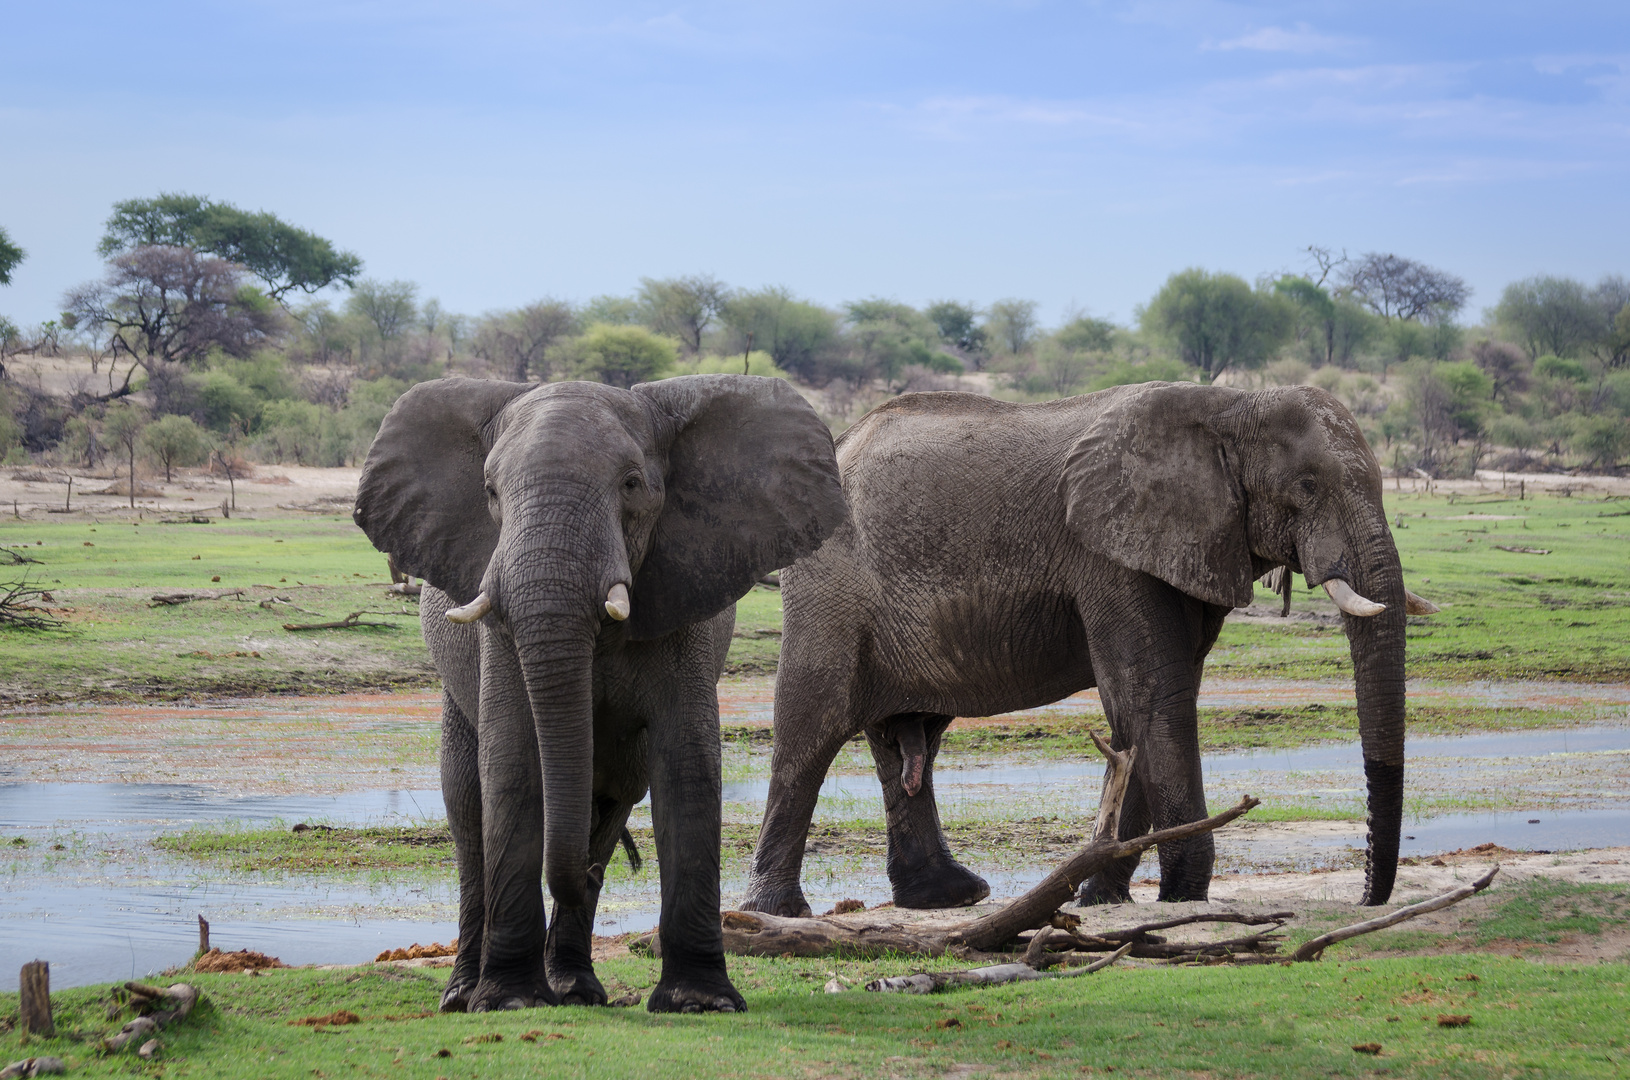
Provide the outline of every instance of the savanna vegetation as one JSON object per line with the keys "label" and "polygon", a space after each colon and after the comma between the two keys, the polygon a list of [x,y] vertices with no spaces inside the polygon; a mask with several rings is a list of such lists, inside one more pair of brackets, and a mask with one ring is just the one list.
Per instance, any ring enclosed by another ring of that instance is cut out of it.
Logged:
{"label": "savanna vegetation", "polygon": [[[827,307],[783,287],[735,288],[706,274],[642,280],[633,292],[578,301],[546,297],[516,308],[469,314],[449,311],[411,282],[367,277],[362,258],[269,213],[180,193],[115,203],[97,250],[108,261],[103,277],[66,290],[60,317],[26,329],[0,319],[0,462],[110,468],[123,431],[127,461],[161,474],[203,463],[356,464],[394,398],[413,382],[450,373],[525,381],[590,379],[621,386],[683,373],[741,371],[796,380],[836,429],[891,395],[910,390],[964,389],[1035,401],[1149,379],[1319,385],[1346,402],[1390,469],[1439,477],[1471,475],[1477,468],[1613,470],[1630,454],[1630,280],[1612,274],[1592,284],[1543,274],[1513,283],[1473,321],[1468,286],[1453,274],[1398,255],[1308,247],[1302,269],[1264,273],[1254,280],[1193,267],[1173,274],[1126,326],[1079,311],[1044,327],[1036,302],[1011,296],[980,304],[945,298],[920,307],[877,296]],[[48,385],[28,359],[75,357],[69,383]],[[0,231],[0,286],[27,256]],[[159,435],[125,429],[166,424]]]}

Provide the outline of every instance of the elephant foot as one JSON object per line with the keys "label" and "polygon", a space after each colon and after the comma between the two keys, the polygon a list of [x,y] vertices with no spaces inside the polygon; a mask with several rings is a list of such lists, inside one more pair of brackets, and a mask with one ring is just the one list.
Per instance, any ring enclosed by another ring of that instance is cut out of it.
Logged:
{"label": "elephant foot", "polygon": [[896,882],[891,874],[894,902],[897,907],[915,909],[936,909],[969,906],[979,902],[989,895],[990,889],[985,879],[957,862],[934,863],[920,870],[901,876],[903,880]]}
{"label": "elephant foot", "polygon": [[608,1003],[608,995],[592,969],[563,972],[551,972],[550,983],[561,1005],[601,1006]]}
{"label": "elephant foot", "polygon": [[1078,905],[1082,907],[1133,903],[1127,884],[1108,881],[1096,876],[1083,883],[1078,891],[1076,898]]}
{"label": "elephant foot", "polygon": [[494,1011],[508,1011],[560,1004],[558,997],[549,986],[521,985],[507,985],[483,980],[469,993],[467,1001],[468,1011],[474,1013]]}
{"label": "elephant foot", "polygon": [[740,910],[761,912],[782,917],[805,918],[813,916],[812,910],[799,886],[795,885],[788,888],[752,890],[740,905]]}
{"label": "elephant foot", "polygon": [[735,1013],[747,1011],[746,1002],[726,977],[671,977],[664,976],[652,992],[647,1004],[648,1011],[655,1013],[667,1012],[688,1013],[710,1012]]}
{"label": "elephant foot", "polygon": [[479,973],[474,964],[456,964],[452,971],[440,1000],[439,1011],[446,1013],[458,1013],[467,1012],[478,982]]}

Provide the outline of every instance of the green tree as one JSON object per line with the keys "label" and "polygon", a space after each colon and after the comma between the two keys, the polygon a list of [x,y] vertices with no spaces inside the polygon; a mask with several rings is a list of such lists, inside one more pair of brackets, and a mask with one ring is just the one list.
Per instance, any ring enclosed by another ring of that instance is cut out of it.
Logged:
{"label": "green tree", "polygon": [[1548,353],[1565,358],[1575,356],[1601,333],[1599,314],[1588,289],[1580,282],[1569,278],[1540,275],[1507,285],[1494,311],[1497,324],[1526,349],[1531,360]]}
{"label": "green tree", "polygon": [[1598,466],[1608,469],[1613,469],[1630,448],[1630,421],[1623,416],[1604,414],[1576,417],[1569,442],[1572,449],[1584,459],[1584,467]]}
{"label": "green tree", "polygon": [[935,326],[941,338],[946,342],[972,356],[982,353],[987,343],[985,329],[977,324],[980,313],[974,306],[951,300],[942,300],[931,303],[925,310],[924,314]]}
{"label": "green tree", "polygon": [[1294,327],[1295,339],[1304,346],[1312,363],[1334,364],[1336,327],[1336,302],[1326,290],[1305,277],[1286,275],[1274,281],[1274,291],[1296,305],[1297,317]]}
{"label": "green tree", "polygon": [[828,360],[835,353],[840,337],[839,319],[833,312],[814,304],[797,299],[785,287],[774,286],[752,291],[741,291],[733,293],[721,311],[721,319],[731,331],[731,352],[744,352],[750,339],[753,348],[769,352],[776,365],[809,382],[822,382]]}
{"label": "green tree", "polygon": [[181,193],[163,193],[155,198],[126,200],[115,203],[97,251],[105,257],[153,245],[184,247],[220,257],[243,267],[266,284],[268,295],[280,302],[291,289],[312,293],[335,283],[353,284],[363,265],[358,255],[336,249],[329,240],[288,224],[268,212],[246,212],[228,203]]}
{"label": "green tree", "polygon": [[0,285],[10,285],[13,270],[26,259],[26,252],[12,241],[4,227],[0,225]]}
{"label": "green tree", "polygon": [[984,327],[989,339],[1001,350],[1011,355],[1018,355],[1026,351],[1037,335],[1039,328],[1036,302],[1017,298],[1008,298],[993,303],[988,310]]}
{"label": "green tree", "polygon": [[604,294],[593,297],[583,305],[578,312],[580,324],[585,327],[601,323],[613,325],[634,325],[640,322],[640,306],[638,301],[632,297]]}
{"label": "green tree", "polygon": [[1292,303],[1270,289],[1255,291],[1242,279],[1229,273],[1212,274],[1198,267],[1173,274],[1140,316],[1144,329],[1173,341],[1185,362],[1199,369],[1205,382],[1214,381],[1227,367],[1258,367],[1279,349],[1291,332],[1294,316]]}
{"label": "green tree", "polygon": [[643,323],[654,332],[676,338],[690,355],[700,352],[702,336],[728,300],[729,290],[710,275],[693,275],[664,279],[642,278],[638,301]]}
{"label": "green tree", "polygon": [[369,328],[370,334],[379,346],[381,366],[390,368],[401,358],[403,337],[415,322],[417,312],[417,284],[400,280],[381,282],[374,279],[363,279],[355,284],[346,302],[346,311]]}
{"label": "green tree", "polygon": [[262,410],[262,424],[259,442],[265,452],[269,452],[278,464],[291,459],[298,465],[316,464],[319,460],[323,431],[323,410],[310,402],[294,399],[268,402]]}
{"label": "green tree", "polygon": [[624,388],[659,377],[676,362],[676,346],[672,339],[654,333],[643,327],[600,324],[589,328],[585,333],[564,343],[556,354],[563,365],[570,365],[580,376]]}
{"label": "green tree", "polygon": [[169,415],[160,418],[147,426],[140,435],[141,447],[148,457],[163,466],[166,484],[171,482],[174,467],[196,464],[204,458],[207,448],[203,432],[190,417],[175,415]]}
{"label": "green tree", "polygon": [[1117,328],[1112,322],[1083,315],[1070,320],[1053,335],[1055,341],[1064,349],[1079,353],[1104,353],[1111,350]]}
{"label": "green tree", "polygon": [[133,403],[126,401],[119,401],[109,406],[104,414],[102,426],[102,436],[107,444],[124,450],[128,466],[129,490],[129,505],[133,510],[136,487],[135,459],[142,433],[148,422],[146,411]]}

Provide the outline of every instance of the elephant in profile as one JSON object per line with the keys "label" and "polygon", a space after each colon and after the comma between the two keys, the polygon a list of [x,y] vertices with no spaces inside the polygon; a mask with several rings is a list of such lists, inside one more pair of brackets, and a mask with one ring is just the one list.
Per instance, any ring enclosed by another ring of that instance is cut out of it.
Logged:
{"label": "elephant in profile", "polygon": [[[727,976],[719,919],[721,764],[716,686],[734,625],[734,603],[763,574],[814,550],[846,515],[830,433],[801,396],[780,380],[706,374],[618,389],[593,383],[521,384],[448,378],[410,388],[386,415],[363,469],[354,519],[402,572],[422,577],[421,626],[444,687],[440,756],[442,785],[460,878],[459,953],[440,1004],[444,1012],[607,1001],[591,963],[591,928],[605,869],[633,807],[650,791],[660,873],[662,975],[647,1004],[652,1011],[739,1011],[746,1006]],[[546,880],[554,908],[546,919],[540,881]]]}
{"label": "elephant in profile", "polygon": [[[1404,769],[1406,603],[1426,605],[1407,591],[1383,507],[1380,467],[1348,410],[1324,391],[1304,386],[1250,393],[1219,386],[1150,383],[1040,404],[1015,404],[963,393],[906,394],[872,411],[838,439],[838,458],[852,514],[818,552],[782,572],[784,635],[775,703],[773,773],[744,908],[794,916],[810,911],[800,885],[801,859],[819,787],[840,746],[864,731],[882,783],[888,830],[888,872],[895,904],[921,908],[967,905],[988,895],[987,882],[951,857],[933,794],[933,766],[943,732],[954,716],[984,716],[1044,705],[1098,686],[1116,747],[1140,750],[1120,823],[1122,839],[1205,817],[1196,703],[1205,659],[1231,609],[1251,603],[1254,580],[1282,566],[1326,587],[1342,610],[1353,659],[1369,810],[1365,903],[1382,904],[1392,891],[1398,852]],[[1210,834],[1159,848],[1161,900],[1206,900],[1215,856]],[[1083,902],[1128,901],[1135,855],[1083,884]]]}

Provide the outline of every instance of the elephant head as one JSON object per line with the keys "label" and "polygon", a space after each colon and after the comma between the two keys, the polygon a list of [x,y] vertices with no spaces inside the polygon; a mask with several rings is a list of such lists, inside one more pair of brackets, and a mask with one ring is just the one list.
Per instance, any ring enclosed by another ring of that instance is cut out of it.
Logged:
{"label": "elephant head", "polygon": [[1304,574],[1310,587],[1323,584],[1342,610],[1353,663],[1368,794],[1369,828],[1364,903],[1384,904],[1394,885],[1401,825],[1405,721],[1405,612],[1431,608],[1407,591],[1383,507],[1380,466],[1350,413],[1332,396],[1313,387],[1294,387],[1250,393],[1224,387],[1157,383],[1106,391],[1107,405],[1072,449],[1061,482],[1069,523],[1090,548],[1212,604],[1235,608],[1251,603],[1254,578],[1275,567]]}
{"label": "elephant head", "polygon": [[450,378],[417,385],[399,399],[381,426],[363,469],[354,519],[403,572],[419,576],[461,605],[448,618],[482,624],[482,633],[501,633],[515,651],[537,735],[545,805],[545,878],[557,903],[577,907],[586,894],[592,785],[592,684],[595,652],[624,642],[655,639],[717,614],[742,596],[759,576],[814,550],[846,514],[830,432],[790,385],[775,379],[709,375],[683,377],[621,389],[590,383],[529,385]]}

